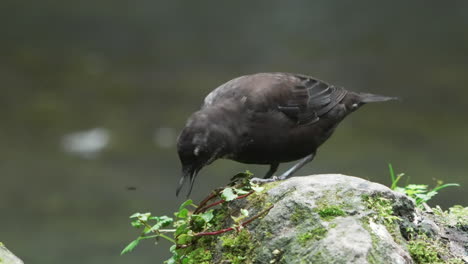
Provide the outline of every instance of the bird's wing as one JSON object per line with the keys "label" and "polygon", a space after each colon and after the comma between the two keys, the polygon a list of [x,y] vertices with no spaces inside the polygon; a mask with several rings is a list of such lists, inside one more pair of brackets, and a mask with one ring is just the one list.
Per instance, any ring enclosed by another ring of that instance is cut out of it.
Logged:
{"label": "bird's wing", "polygon": [[259,74],[247,75],[236,78],[220,86],[211,92],[205,99],[202,108],[209,107],[215,105],[226,105],[227,102],[240,102],[236,104],[246,108],[254,112],[279,111],[283,113],[289,118],[301,125],[306,124],[311,124],[317,122],[321,116],[325,114],[340,102],[346,94],[346,90],[342,88],[330,85],[325,82],[306,75],[283,73],[257,73]]}
{"label": "bird's wing", "polygon": [[326,114],[329,111],[343,99],[347,92],[345,89],[331,85],[322,81],[309,76],[301,75],[289,75],[284,80],[283,89],[289,90],[289,93],[284,93],[288,98],[282,98],[282,102],[278,104],[278,109],[290,118],[297,122],[297,124],[304,125],[312,124],[318,121],[322,115]]}

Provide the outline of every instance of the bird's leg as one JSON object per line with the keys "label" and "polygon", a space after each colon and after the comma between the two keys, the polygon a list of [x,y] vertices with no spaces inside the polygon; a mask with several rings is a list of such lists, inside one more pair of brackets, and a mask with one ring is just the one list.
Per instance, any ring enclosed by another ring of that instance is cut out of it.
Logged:
{"label": "bird's leg", "polygon": [[313,160],[313,159],[315,156],[315,152],[307,156],[301,160],[296,164],[280,176],[279,176],[277,180],[284,180],[290,177],[291,176],[300,169],[306,164]]}
{"label": "bird's leg", "polygon": [[270,168],[263,178],[266,179],[271,178],[273,175],[277,170],[279,166],[279,162],[275,162],[275,163],[270,164]]}
{"label": "bird's leg", "polygon": [[[280,180],[284,180],[290,177],[291,176],[306,164],[311,161],[312,161],[315,156],[315,152],[314,152],[301,160],[296,164],[280,176],[278,177],[274,176],[271,178],[266,178],[262,179],[258,178],[253,178],[252,181],[256,183],[263,183],[272,182]],[[266,176],[268,176],[273,167],[273,163],[271,167]],[[271,172],[274,173],[274,172],[275,171]]]}

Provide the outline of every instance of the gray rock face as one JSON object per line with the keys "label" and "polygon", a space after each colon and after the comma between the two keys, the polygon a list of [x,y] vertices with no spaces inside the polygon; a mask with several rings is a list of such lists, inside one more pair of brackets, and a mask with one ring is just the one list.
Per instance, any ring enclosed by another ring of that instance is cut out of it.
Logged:
{"label": "gray rock face", "polygon": [[0,263],[3,264],[23,264],[23,261],[17,257],[11,252],[1,243],[0,244]]}
{"label": "gray rock face", "polygon": [[[257,228],[251,228],[254,235],[264,226],[268,226],[271,231],[277,228],[282,231],[272,235],[272,239],[268,240],[261,252],[262,258],[269,259],[273,257],[270,253],[277,247],[283,250],[282,262],[287,263],[371,263],[373,258],[378,263],[412,263],[411,258],[403,246],[397,244],[384,225],[373,220],[370,216],[372,214],[362,197],[377,195],[393,201],[399,201],[400,211],[410,211],[414,207],[412,201],[402,194],[396,193],[382,185],[364,180],[360,178],[341,175],[333,174],[305,177],[295,177],[282,183],[276,187],[268,191],[268,195],[275,201],[274,207]],[[312,233],[318,229],[325,229],[322,236],[310,237],[304,234]],[[287,239],[288,243],[280,242]]]}
{"label": "gray rock face", "polygon": [[[238,200],[229,206],[229,215],[237,215],[241,208],[248,210],[250,216],[257,214],[270,204],[274,205],[267,215],[252,222],[247,227],[249,245],[236,252],[246,252],[244,256],[233,256],[235,247],[231,245],[227,254],[223,244],[226,238],[222,236],[217,237],[209,250],[213,253],[212,263],[350,263],[362,264],[371,263],[393,264],[425,263],[414,259],[413,254],[409,249],[410,232],[418,235],[420,224],[432,226],[429,238],[440,242],[441,252],[424,251],[424,245],[420,258],[430,257],[433,252],[436,258],[452,263],[464,263],[462,259],[467,253],[463,243],[467,246],[468,240],[449,241],[440,237],[438,226],[429,216],[418,211],[411,199],[380,184],[370,182],[360,178],[335,174],[295,177],[266,187],[268,190],[246,200]],[[232,225],[232,217],[226,217],[223,227]],[[457,252],[450,252],[450,248],[456,248]],[[235,237],[235,233],[223,235]]]}

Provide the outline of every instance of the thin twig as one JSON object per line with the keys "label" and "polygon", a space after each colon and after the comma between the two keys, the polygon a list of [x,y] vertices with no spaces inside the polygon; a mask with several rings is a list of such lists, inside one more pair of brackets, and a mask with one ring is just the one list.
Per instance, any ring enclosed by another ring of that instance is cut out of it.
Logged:
{"label": "thin twig", "polygon": [[176,241],[168,236],[167,236],[163,234],[158,234],[158,236],[162,237],[171,242],[175,244],[176,244]]}
{"label": "thin twig", "polygon": [[221,188],[215,190],[200,203],[198,207],[194,212],[194,214],[196,214],[200,212],[204,205],[208,203],[208,201],[209,201],[218,196],[221,191]]}
{"label": "thin twig", "polygon": [[177,230],[175,229],[159,229],[158,232],[174,232]]}
{"label": "thin twig", "polygon": [[[140,223],[142,223],[147,228],[149,228],[149,231],[154,233],[156,234],[154,237],[156,240],[157,242],[157,237],[162,237],[167,240],[173,243],[175,243],[177,242],[173,239],[165,235],[160,233],[161,231],[166,232],[175,232],[175,229],[161,230],[156,230],[151,227],[146,221],[141,221],[143,220],[138,219]],[[153,238],[153,236],[144,236],[144,239]],[[146,234],[148,232],[143,232],[143,234],[142,235]]]}
{"label": "thin twig", "polygon": [[145,221],[138,219],[140,223],[141,223],[146,226],[149,230],[149,231],[157,233],[158,232],[154,232],[156,231]]}
{"label": "thin twig", "polygon": [[190,247],[192,244],[190,243],[188,244],[183,244],[181,245],[177,244],[176,247],[177,249],[181,249]]}
{"label": "thin twig", "polygon": [[260,217],[264,214],[265,214],[271,210],[274,206],[275,205],[272,205],[260,213],[246,221],[241,224],[241,226],[245,226],[254,220]]}
{"label": "thin twig", "polygon": [[230,231],[234,230],[234,228],[232,227],[228,228],[227,228],[215,231],[209,232],[203,232],[194,234],[194,236],[198,237],[201,236],[217,235],[220,234]]}
{"label": "thin twig", "polygon": [[[198,207],[200,208],[197,213],[201,213],[206,211],[208,209],[215,206],[223,203],[227,201],[224,200],[220,200],[220,201],[215,202],[204,207],[205,208]],[[252,191],[246,194],[242,195],[240,195],[233,200],[242,199],[254,193],[256,191]]]}
{"label": "thin twig", "polygon": [[[228,228],[210,232],[203,232],[194,234],[195,237],[204,236],[214,235],[218,235],[223,233],[235,230],[240,228],[230,227]],[[239,225],[242,227],[243,227],[250,223],[254,220],[260,217],[271,210],[274,206],[275,205],[271,205],[271,206],[261,212],[255,216],[244,222]]]}

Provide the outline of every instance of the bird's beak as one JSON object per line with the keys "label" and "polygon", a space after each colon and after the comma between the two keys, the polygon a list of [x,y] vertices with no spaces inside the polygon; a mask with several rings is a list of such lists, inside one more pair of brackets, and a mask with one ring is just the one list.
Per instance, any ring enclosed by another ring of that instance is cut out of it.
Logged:
{"label": "bird's beak", "polygon": [[364,103],[383,102],[393,100],[399,100],[399,98],[397,97],[390,97],[386,96],[378,95],[367,93],[361,93],[359,94],[360,100],[363,104]]}
{"label": "bird's beak", "polygon": [[197,176],[199,169],[190,168],[188,169],[184,168],[183,170],[183,174],[179,181],[179,184],[176,191],[176,196],[178,196],[183,186],[186,179],[189,179],[190,181],[190,186],[188,192],[186,196],[188,198],[192,190],[196,176]]}

